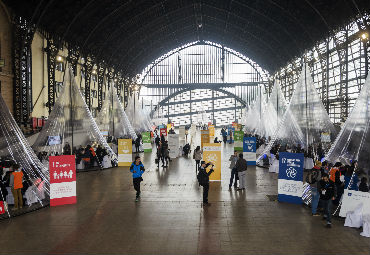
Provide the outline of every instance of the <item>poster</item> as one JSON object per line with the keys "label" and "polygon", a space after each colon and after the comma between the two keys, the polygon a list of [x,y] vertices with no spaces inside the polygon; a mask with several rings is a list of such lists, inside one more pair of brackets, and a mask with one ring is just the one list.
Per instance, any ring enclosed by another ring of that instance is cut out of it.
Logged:
{"label": "poster", "polygon": [[344,191],[342,203],[339,215],[341,217],[346,217],[348,211],[354,211],[362,202],[363,208],[363,215],[368,214],[370,214],[370,193],[368,192],[364,192],[352,190],[345,189]]}
{"label": "poster", "polygon": [[[204,143],[203,146],[203,160],[207,162],[205,163],[212,162],[214,165],[214,171],[210,176],[210,181],[221,181],[221,144],[219,143]],[[211,168],[210,167],[206,169],[208,170],[207,171]]]}
{"label": "poster", "polygon": [[247,165],[256,165],[256,138],[254,137],[243,137],[243,156],[246,161],[247,161]]}
{"label": "poster", "polygon": [[243,142],[244,132],[242,131],[235,131],[234,134],[234,150],[237,151],[243,151]]}
{"label": "poster", "polygon": [[209,131],[210,130],[201,130],[201,146],[202,148],[204,143],[208,143],[210,142]]}
{"label": "poster", "polygon": [[172,123],[168,124],[167,125],[167,134],[171,128],[174,128],[174,124]]}
{"label": "poster", "polygon": [[161,128],[160,131],[160,136],[164,135],[166,138],[167,134],[167,129],[165,128]]}
{"label": "poster", "polygon": [[0,201],[0,215],[4,214],[5,213],[5,209],[4,202],[2,201]]}
{"label": "poster", "polygon": [[151,152],[152,150],[151,137],[151,133],[149,132],[143,132],[142,135],[143,146],[144,152]]}
{"label": "poster", "polygon": [[321,142],[326,143],[330,143],[331,141],[331,139],[330,132],[322,132],[321,135]]}
{"label": "poster", "polygon": [[50,206],[55,206],[69,204],[74,204],[77,202],[76,193],[76,172],[75,155],[65,155],[61,156],[49,156],[49,163],[50,185]]}
{"label": "poster", "polygon": [[132,162],[132,140],[130,139],[118,139],[118,166],[130,166]]}
{"label": "poster", "polygon": [[208,130],[209,128],[209,135],[210,137],[214,137],[215,135],[215,126],[213,125],[209,125]]}
{"label": "poster", "polygon": [[168,138],[169,156],[171,158],[177,158],[179,155],[179,135],[177,134],[168,134]]}
{"label": "poster", "polygon": [[297,153],[279,152],[279,168],[278,191],[278,201],[298,204],[302,204],[303,184],[303,177],[304,153]]}

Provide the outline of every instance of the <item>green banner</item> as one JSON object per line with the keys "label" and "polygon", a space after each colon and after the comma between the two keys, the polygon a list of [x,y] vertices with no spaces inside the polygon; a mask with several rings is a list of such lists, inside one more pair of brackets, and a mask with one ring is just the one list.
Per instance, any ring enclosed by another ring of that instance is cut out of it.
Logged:
{"label": "green banner", "polygon": [[143,146],[144,152],[150,152],[152,151],[151,138],[151,133],[149,132],[143,132],[142,135]]}
{"label": "green banner", "polygon": [[244,132],[242,131],[235,131],[234,134],[234,150],[237,151],[243,151],[243,142]]}

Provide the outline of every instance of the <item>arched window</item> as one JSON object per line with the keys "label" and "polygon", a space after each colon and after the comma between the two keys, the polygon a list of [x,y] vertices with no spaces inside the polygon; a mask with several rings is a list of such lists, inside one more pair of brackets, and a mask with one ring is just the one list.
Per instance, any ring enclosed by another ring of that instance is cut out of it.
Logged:
{"label": "arched window", "polygon": [[179,126],[197,122],[205,112],[209,120],[217,125],[224,125],[241,119],[242,109],[254,100],[259,93],[264,92],[267,86],[269,74],[255,62],[236,51],[222,45],[207,41],[199,41],[180,46],[157,59],[144,69],[140,78],[141,88],[140,95],[147,107],[158,116],[169,119]]}

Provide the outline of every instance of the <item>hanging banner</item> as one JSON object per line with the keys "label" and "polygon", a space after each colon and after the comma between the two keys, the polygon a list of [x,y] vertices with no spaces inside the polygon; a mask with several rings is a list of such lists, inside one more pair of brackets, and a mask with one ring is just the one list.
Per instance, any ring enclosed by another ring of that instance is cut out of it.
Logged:
{"label": "hanging banner", "polygon": [[209,135],[210,137],[214,137],[215,135],[215,126],[213,125],[209,125],[208,130],[209,128]]}
{"label": "hanging banner", "polygon": [[171,128],[174,128],[174,123],[169,123],[171,124],[167,124],[167,134]]}
{"label": "hanging banner", "polygon": [[179,139],[185,139],[185,126],[180,126],[179,129]]}
{"label": "hanging banner", "polygon": [[321,142],[326,143],[330,143],[331,141],[331,139],[330,132],[322,132],[321,135]]}
{"label": "hanging banner", "polygon": [[168,139],[169,157],[172,158],[177,158],[179,155],[179,135],[177,134],[168,134]]}
{"label": "hanging banner", "polygon": [[204,143],[209,143],[210,141],[209,134],[209,130],[201,130],[201,146],[202,148]]}
{"label": "hanging banner", "polygon": [[304,153],[297,153],[279,152],[279,168],[278,191],[278,201],[298,204],[302,204],[303,184],[303,177]]}
{"label": "hanging banner", "polygon": [[243,151],[243,142],[244,132],[242,131],[235,131],[234,134],[234,142],[235,140],[234,146],[234,150],[237,151]]}
{"label": "hanging banner", "polygon": [[130,139],[118,139],[118,166],[130,166],[132,162],[132,140]]}
{"label": "hanging banner", "polygon": [[151,132],[143,132],[142,135],[143,146],[144,152],[152,152],[151,136]]}
{"label": "hanging banner", "polygon": [[49,163],[50,185],[50,206],[55,206],[69,204],[74,204],[77,202],[76,193],[76,172],[75,155],[65,155],[61,156],[49,156]]}
{"label": "hanging banner", "polygon": [[2,201],[0,201],[0,215],[4,214],[5,213],[5,209],[4,202]]}
{"label": "hanging banner", "polygon": [[243,156],[246,161],[247,161],[247,165],[256,165],[256,138],[254,137],[243,137]]}
{"label": "hanging banner", "polygon": [[233,143],[234,141],[234,136],[235,128],[229,126],[228,129],[228,141],[229,143]]}
{"label": "hanging banner", "polygon": [[[211,162],[214,164],[214,168],[213,166],[214,171],[210,176],[210,181],[221,181],[221,144],[219,143],[204,143],[203,146],[203,159],[206,163]],[[208,167],[207,172],[209,169]]]}
{"label": "hanging banner", "polygon": [[370,193],[368,192],[364,192],[352,190],[345,189],[342,198],[343,198],[341,207],[339,215],[341,217],[346,217],[348,211],[354,211],[361,203],[363,206],[363,215],[368,214],[370,214]]}
{"label": "hanging banner", "polygon": [[164,135],[166,138],[167,134],[167,129],[165,128],[161,128],[160,131],[160,136]]}

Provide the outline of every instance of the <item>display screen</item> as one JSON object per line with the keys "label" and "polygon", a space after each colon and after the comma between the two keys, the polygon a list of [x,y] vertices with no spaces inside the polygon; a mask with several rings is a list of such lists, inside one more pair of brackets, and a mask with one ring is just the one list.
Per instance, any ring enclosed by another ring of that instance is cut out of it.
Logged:
{"label": "display screen", "polygon": [[49,147],[51,145],[57,145],[61,144],[61,137],[59,136],[49,136],[48,139],[48,143]]}

